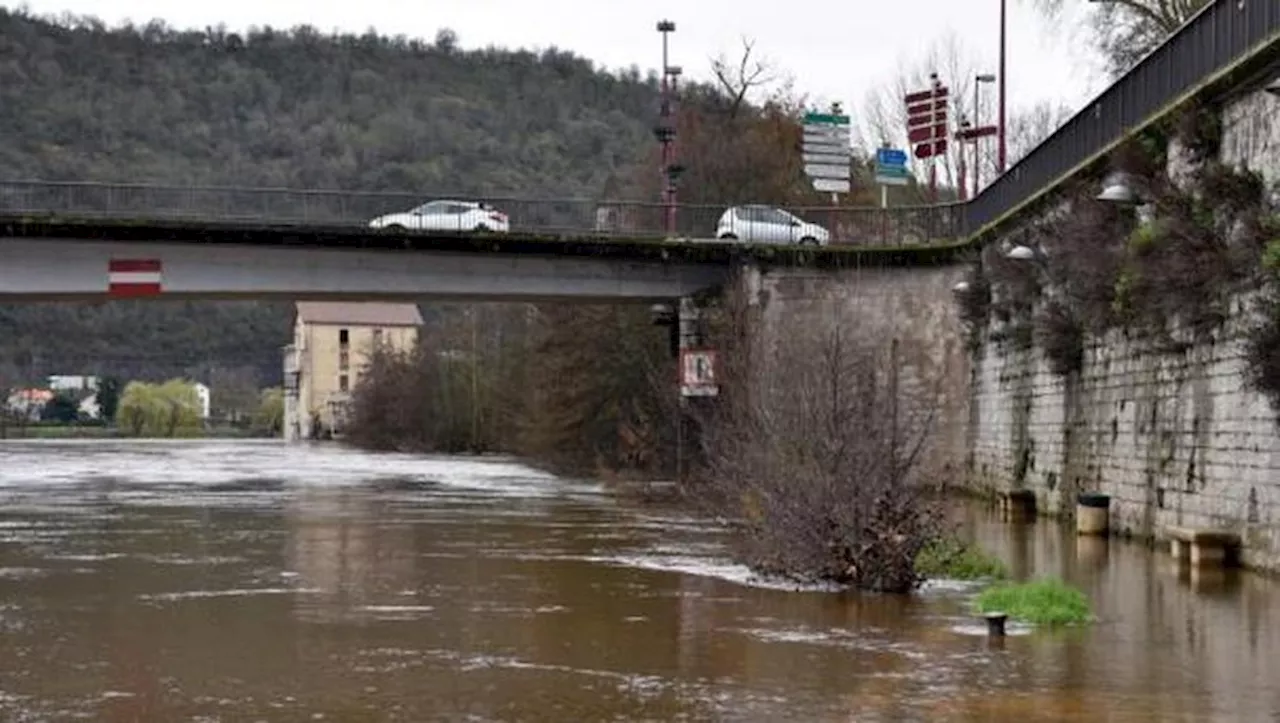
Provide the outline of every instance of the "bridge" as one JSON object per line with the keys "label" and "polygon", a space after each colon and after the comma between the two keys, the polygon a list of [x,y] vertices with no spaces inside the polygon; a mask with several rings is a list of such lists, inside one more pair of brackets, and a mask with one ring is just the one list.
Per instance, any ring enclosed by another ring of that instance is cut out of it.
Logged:
{"label": "bridge", "polygon": [[408,211],[433,195],[285,189],[210,188],[38,181],[0,181],[0,300],[76,300],[118,297],[371,299],[670,300],[720,285],[742,263],[830,268],[946,261],[1010,227],[1018,217],[1050,202],[1067,180],[1101,174],[1112,150],[1193,100],[1213,99],[1268,83],[1280,73],[1280,3],[1275,0],[1216,0],[968,203],[919,207],[792,209],[801,219],[823,225],[833,233],[830,247],[729,243],[716,237],[723,206],[679,206],[675,234],[663,232],[664,207],[659,204],[583,199],[462,198],[502,210],[510,224],[508,233],[485,233],[462,227],[414,234],[370,228],[370,220],[387,213]]}

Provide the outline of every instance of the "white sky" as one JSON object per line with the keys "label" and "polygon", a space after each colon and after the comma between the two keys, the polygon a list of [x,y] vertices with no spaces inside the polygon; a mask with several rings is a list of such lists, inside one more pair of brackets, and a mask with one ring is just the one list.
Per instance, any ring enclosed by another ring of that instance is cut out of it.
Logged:
{"label": "white sky", "polygon": [[[254,25],[285,27],[308,23],[325,32],[335,29],[362,32],[371,27],[382,33],[432,39],[442,26],[455,30],[464,49],[489,45],[538,48],[553,46],[573,51],[613,70],[635,64],[647,71],[661,65],[661,44],[655,21],[666,18],[678,24],[671,42],[671,63],[683,67],[687,76],[707,78],[712,56],[739,53],[743,36],[754,39],[757,51],[794,79],[795,91],[828,100],[838,100],[856,114],[869,90],[892,79],[899,64],[924,55],[931,42],[953,31],[995,73],[998,44],[999,0],[808,0],[796,6],[776,0],[420,0],[363,0],[356,2],[330,0],[222,0],[216,3],[187,0],[27,0],[26,7],[39,14],[70,12],[95,16],[112,25],[128,19],[141,24],[156,17],[182,29],[224,24],[234,31]],[[1011,109],[1045,99],[1059,99],[1076,109],[1102,87],[1094,60],[1062,21],[1047,28],[1025,0],[1009,0],[1008,90]]]}

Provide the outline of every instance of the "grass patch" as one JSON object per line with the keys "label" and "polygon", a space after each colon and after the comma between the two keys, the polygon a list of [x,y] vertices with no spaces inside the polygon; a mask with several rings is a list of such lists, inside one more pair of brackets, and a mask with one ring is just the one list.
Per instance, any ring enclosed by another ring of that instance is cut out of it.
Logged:
{"label": "grass patch", "polygon": [[1005,612],[1010,618],[1038,625],[1057,625],[1083,623],[1091,619],[1090,603],[1082,592],[1055,578],[1043,578],[1023,583],[1004,583],[987,588],[978,595],[975,606],[978,613]]}
{"label": "grass patch", "polygon": [[915,564],[916,571],[927,578],[941,578],[957,580],[968,580],[989,579],[1004,580],[1007,576],[1007,569],[1001,560],[955,538],[942,538],[923,548],[916,557]]}

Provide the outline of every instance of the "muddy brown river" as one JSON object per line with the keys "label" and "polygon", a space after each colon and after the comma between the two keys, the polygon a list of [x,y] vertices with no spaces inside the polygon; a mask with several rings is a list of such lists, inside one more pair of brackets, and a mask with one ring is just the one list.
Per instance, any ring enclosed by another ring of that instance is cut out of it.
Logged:
{"label": "muddy brown river", "polygon": [[1280,584],[1256,575],[1192,576],[1173,567],[1167,555],[1121,542],[1084,542],[1052,525],[1011,526],[975,505],[956,505],[963,526],[1019,575],[1060,574],[1087,590],[1100,620],[1087,628],[1055,632],[1014,631],[1002,644],[989,642],[966,609],[973,588],[940,581],[910,598],[791,589],[758,581],[725,557],[723,533],[676,510],[635,505],[591,481],[557,479],[512,461],[363,454],[334,447],[235,442],[0,442],[0,721],[372,722],[377,721],[1280,721]]}

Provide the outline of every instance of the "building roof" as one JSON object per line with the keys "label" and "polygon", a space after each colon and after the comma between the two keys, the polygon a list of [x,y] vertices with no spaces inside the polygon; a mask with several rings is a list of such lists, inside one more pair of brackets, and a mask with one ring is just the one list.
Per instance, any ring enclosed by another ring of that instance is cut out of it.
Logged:
{"label": "building roof", "polygon": [[309,324],[338,324],[356,326],[421,326],[423,322],[418,306],[412,303],[360,302],[296,302],[296,312],[301,322]]}

